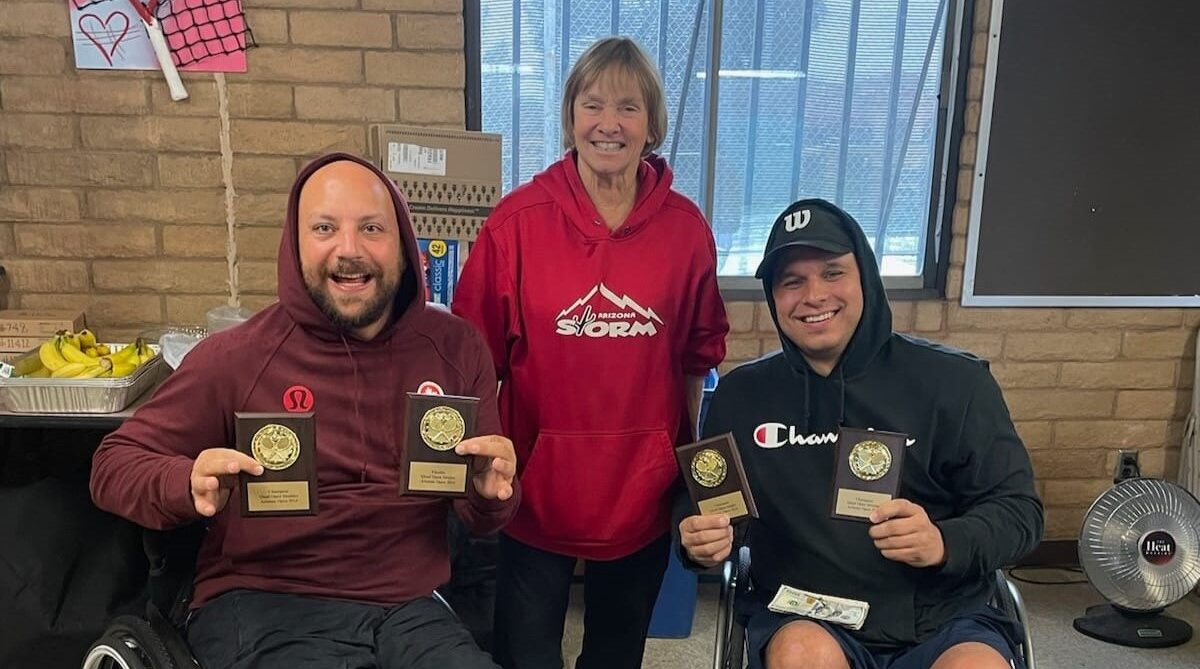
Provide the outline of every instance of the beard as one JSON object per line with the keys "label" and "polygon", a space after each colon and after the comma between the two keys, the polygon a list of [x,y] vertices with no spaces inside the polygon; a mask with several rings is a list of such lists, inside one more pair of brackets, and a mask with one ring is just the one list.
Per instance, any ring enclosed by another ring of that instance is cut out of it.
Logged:
{"label": "beard", "polygon": [[[396,297],[403,265],[397,264],[397,272],[387,277],[381,268],[372,264],[361,262],[340,261],[332,270],[322,266],[304,269],[303,273],[307,291],[313,301],[334,326],[342,330],[353,330],[367,326],[379,320]],[[375,290],[368,295],[353,298],[348,304],[349,309],[339,305],[328,289],[327,281],[335,274],[339,275],[360,274],[369,274],[375,282]],[[356,310],[353,305],[361,305]]]}

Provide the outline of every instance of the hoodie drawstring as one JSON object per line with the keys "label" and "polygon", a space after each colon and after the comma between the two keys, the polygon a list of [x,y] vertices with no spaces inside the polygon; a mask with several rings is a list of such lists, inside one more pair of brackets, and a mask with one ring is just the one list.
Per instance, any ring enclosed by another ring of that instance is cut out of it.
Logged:
{"label": "hoodie drawstring", "polygon": [[339,334],[340,338],[352,365],[354,380],[354,404],[356,421],[359,433],[360,445],[362,449],[362,463],[360,469],[360,483],[366,483],[366,475],[367,461],[369,453],[363,430],[363,423],[360,406],[361,392],[361,386],[357,364],[344,334]]}
{"label": "hoodie drawstring", "polygon": [[803,379],[804,390],[803,395],[804,399],[803,414],[803,419],[801,427],[802,432],[807,433],[809,428],[810,408],[810,380],[808,371],[792,366],[791,370],[794,376],[801,376]]}
{"label": "hoodie drawstring", "polygon": [[[811,407],[811,384],[810,373],[806,370],[792,366],[792,374],[803,377],[804,387],[803,421],[801,429],[806,434],[809,430]],[[844,372],[839,365],[838,370],[839,399],[838,420],[836,424],[840,427],[844,427],[846,415],[846,386]]]}
{"label": "hoodie drawstring", "polygon": [[839,364],[839,383],[840,391],[839,414],[838,425],[842,428],[845,424],[846,394],[844,371]]}

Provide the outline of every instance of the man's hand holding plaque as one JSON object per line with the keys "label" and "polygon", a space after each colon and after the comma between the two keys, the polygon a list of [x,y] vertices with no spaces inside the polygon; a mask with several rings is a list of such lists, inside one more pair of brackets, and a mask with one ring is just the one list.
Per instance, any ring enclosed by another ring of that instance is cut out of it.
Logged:
{"label": "man's hand holding plaque", "polygon": [[923,507],[911,501],[903,499],[894,499],[878,506],[868,519],[874,524],[869,530],[869,536],[885,558],[919,568],[942,565],[946,560],[944,540],[940,530],[932,521]]}
{"label": "man's hand holding plaque", "polygon": [[471,462],[471,454],[461,453],[457,447],[466,439],[475,436],[475,425],[479,398],[439,395],[429,395],[409,392],[406,397],[405,422],[405,442],[402,450],[399,494],[413,494],[458,497],[466,497]]}
{"label": "man's hand holding plaque", "polygon": [[237,446],[240,452],[251,457],[262,469],[261,474],[251,475],[245,466],[239,478],[241,505],[243,517],[317,515],[318,500],[314,418],[312,413],[235,413]]}
{"label": "man's hand holding plaque", "polygon": [[472,478],[473,484],[478,494],[485,499],[507,500],[513,496],[513,481],[516,475],[517,466],[514,446],[508,438],[497,435],[487,435],[464,440],[455,447],[455,452],[461,455],[473,457],[476,464]]}
{"label": "man's hand holding plaque", "polygon": [[757,511],[733,435],[728,433],[676,448],[676,456],[696,512],[700,515],[726,515],[733,521],[757,516]]}
{"label": "man's hand holding plaque", "polygon": [[239,472],[255,476],[261,475],[265,469],[256,460],[242,452],[227,448],[209,448],[200,452],[194,461],[190,478],[190,490],[196,512],[205,517],[212,517],[224,508],[233,487],[237,485]]}
{"label": "man's hand holding plaque", "polygon": [[906,434],[848,428],[841,428],[837,443],[831,516],[840,519],[868,522],[871,515],[880,505],[897,497],[901,479],[901,473],[907,438]]}

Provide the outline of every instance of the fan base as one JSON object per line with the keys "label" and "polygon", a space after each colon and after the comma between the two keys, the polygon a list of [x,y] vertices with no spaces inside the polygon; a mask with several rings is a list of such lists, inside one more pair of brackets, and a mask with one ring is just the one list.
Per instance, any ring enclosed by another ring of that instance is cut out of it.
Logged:
{"label": "fan base", "polygon": [[1190,640],[1193,632],[1192,627],[1185,621],[1156,612],[1138,612],[1123,610],[1109,604],[1089,606],[1083,616],[1074,620],[1073,626],[1080,633],[1099,640],[1124,646],[1144,648],[1160,648],[1180,645]]}

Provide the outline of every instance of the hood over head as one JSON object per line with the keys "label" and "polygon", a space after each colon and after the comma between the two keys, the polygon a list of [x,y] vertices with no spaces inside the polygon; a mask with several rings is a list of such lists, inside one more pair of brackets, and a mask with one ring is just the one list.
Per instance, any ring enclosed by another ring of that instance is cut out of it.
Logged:
{"label": "hood over head", "polygon": [[393,181],[369,161],[348,153],[330,153],[316,159],[304,167],[298,175],[291,189],[277,262],[278,294],[280,302],[291,318],[308,332],[322,339],[338,340],[351,335],[333,324],[313,300],[306,287],[300,264],[299,252],[298,209],[301,192],[305,183],[319,169],[337,161],[350,161],[365,167],[375,174],[387,188],[394,206],[405,260],[405,265],[394,300],[392,320],[375,339],[382,341],[388,339],[398,327],[416,316],[425,309],[425,291],[420,251],[417,245],[407,201]]}
{"label": "hood over head", "polygon": [[892,333],[892,316],[875,256],[863,231],[855,219],[842,209],[824,199],[812,198],[797,201],[784,210],[773,224],[762,261],[755,276],[761,279],[767,304],[780,337],[784,353],[794,370],[807,374],[813,372],[799,348],[780,329],[772,292],[776,263],[788,248],[804,245],[836,253],[853,252],[860,273],[863,296],[863,314],[856,330],[836,366],[835,371],[841,379],[852,378],[864,372]]}

